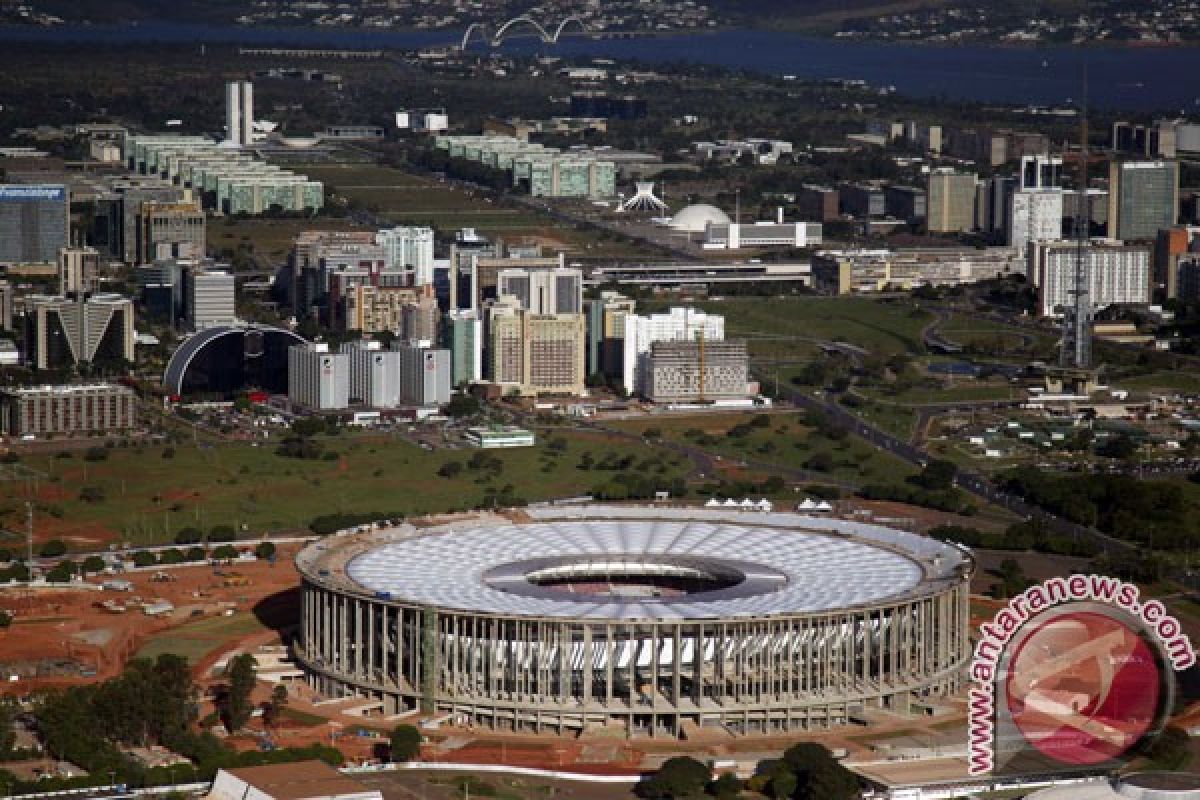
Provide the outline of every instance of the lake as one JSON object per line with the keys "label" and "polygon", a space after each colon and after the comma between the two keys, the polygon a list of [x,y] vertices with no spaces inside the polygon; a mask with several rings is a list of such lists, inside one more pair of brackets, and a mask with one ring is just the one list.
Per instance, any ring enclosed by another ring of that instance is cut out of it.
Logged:
{"label": "lake", "polygon": [[[995,47],[979,45],[946,46],[830,40],[777,31],[727,30],[712,33],[619,39],[564,38],[558,45],[544,45],[535,39],[508,40],[501,50],[516,54],[550,53],[562,56],[588,56],[635,60],[647,64],[696,63],[804,78],[843,78],[864,80],[874,86],[894,86],[898,92],[911,96],[999,103],[1050,105],[1079,102],[1084,61],[1089,65],[1092,107],[1116,110],[1186,113],[1200,111],[1200,82],[1189,76],[1200,74],[1200,47]],[[0,42],[141,44],[152,43],[191,43],[409,49],[456,44],[462,32],[392,31],[329,28],[269,28],[165,23],[114,26],[0,27]]]}

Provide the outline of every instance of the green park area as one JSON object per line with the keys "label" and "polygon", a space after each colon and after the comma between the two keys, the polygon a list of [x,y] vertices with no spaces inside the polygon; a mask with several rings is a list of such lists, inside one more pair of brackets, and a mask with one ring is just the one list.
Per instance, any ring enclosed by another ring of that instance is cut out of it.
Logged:
{"label": "green park area", "polygon": [[306,174],[325,183],[327,190],[348,201],[350,208],[370,211],[397,225],[430,226],[445,237],[464,227],[474,228],[484,236],[506,240],[535,239],[552,250],[560,250],[573,258],[623,258],[644,256],[646,252],[633,243],[599,229],[584,229],[550,217],[512,201],[491,196],[488,192],[389,167],[356,164],[307,166],[301,167]]}
{"label": "green park area", "polygon": [[873,483],[888,483],[916,473],[912,465],[894,456],[877,450],[860,439],[835,426],[815,421],[807,414],[789,412],[757,415],[735,414],[712,414],[682,417],[658,417],[614,423],[613,427],[647,436],[701,449],[718,456],[732,467],[745,466],[755,469],[772,466],[805,471],[817,482],[824,478],[833,483],[855,486]]}
{"label": "green park area", "polygon": [[18,531],[23,523],[22,502],[32,490],[36,496],[38,538],[59,538],[80,547],[114,539],[140,545],[169,542],[186,526],[204,531],[226,525],[253,537],[267,532],[307,530],[315,518],[362,514],[410,516],[571,496],[600,489],[613,498],[676,486],[693,467],[684,456],[633,440],[626,441],[594,433],[563,431],[541,436],[537,447],[506,450],[443,449],[428,451],[398,436],[345,434],[319,437],[320,458],[298,458],[277,454],[275,445],[217,444],[105,448],[103,460],[90,460],[81,453],[69,458],[38,454],[25,457],[25,464],[49,476],[34,482],[7,483],[0,488],[4,527]]}

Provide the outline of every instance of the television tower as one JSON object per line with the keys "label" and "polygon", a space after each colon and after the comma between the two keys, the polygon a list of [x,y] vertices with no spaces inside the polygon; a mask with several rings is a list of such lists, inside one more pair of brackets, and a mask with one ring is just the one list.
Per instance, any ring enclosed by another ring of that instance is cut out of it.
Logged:
{"label": "television tower", "polygon": [[1090,370],[1092,358],[1093,309],[1090,297],[1090,283],[1089,234],[1091,214],[1087,191],[1090,160],[1088,125],[1088,70],[1086,59],[1083,68],[1083,93],[1081,123],[1081,145],[1078,194],[1074,218],[1075,252],[1075,264],[1072,288],[1070,294],[1072,302],[1067,308],[1063,320],[1062,343],[1060,354],[1060,367],[1079,370]]}

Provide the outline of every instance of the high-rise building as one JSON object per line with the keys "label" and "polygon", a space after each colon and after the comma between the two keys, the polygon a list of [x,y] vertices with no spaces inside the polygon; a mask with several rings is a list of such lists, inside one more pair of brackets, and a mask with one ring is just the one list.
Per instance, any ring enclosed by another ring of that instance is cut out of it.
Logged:
{"label": "high-rise building", "polygon": [[503,295],[488,307],[488,344],[487,361],[490,381],[515,388],[523,394],[582,394],[585,382],[585,356],[586,340],[585,319],[582,314],[534,314],[523,309],[513,296]]}
{"label": "high-rise building", "polygon": [[100,258],[98,250],[88,247],[68,247],[59,250],[58,261],[59,293],[65,295],[83,292],[90,294],[98,290],[100,274]]}
{"label": "high-rise building", "polygon": [[186,297],[185,301],[188,324],[192,330],[197,331],[213,327],[234,325],[237,321],[236,302],[236,285],[235,276],[230,272],[193,267],[189,267],[185,272]]}
{"label": "high-rise building", "polygon": [[374,340],[362,340],[343,344],[339,350],[349,357],[349,401],[376,409],[392,409],[401,405],[401,379],[402,363],[400,354],[384,349],[381,342]]}
{"label": "high-rise building", "polygon": [[497,277],[497,295],[509,295],[518,299],[522,308],[535,314],[574,314],[582,312],[582,297],[583,275],[579,269],[555,267],[551,269],[526,268],[501,270]]}
{"label": "high-rise building", "polygon": [[[435,297],[431,294],[426,294],[413,302],[403,305],[401,309],[401,322],[398,332],[401,339],[411,341],[421,341],[436,342],[440,326],[440,320],[441,314]],[[427,284],[426,289],[433,288]]]}
{"label": "high-rise building", "polygon": [[139,213],[137,257],[137,264],[172,258],[203,258],[206,251],[206,225],[204,213],[196,203],[142,202]]}
{"label": "high-rise building", "polygon": [[434,407],[449,404],[452,387],[451,351],[426,346],[422,343],[408,342],[398,342],[393,345],[400,360],[400,401],[405,406]]}
{"label": "high-rise building", "polygon": [[450,311],[445,315],[442,342],[449,350],[451,358],[451,385],[455,387],[483,380],[483,330],[482,321],[476,313],[471,311]]}
{"label": "high-rise building", "polygon": [[250,146],[253,142],[254,109],[253,102],[253,84],[247,81],[234,81],[226,84],[226,114],[227,142],[239,146]]}
{"label": "high-rise building", "polygon": [[1110,166],[1109,187],[1108,238],[1126,241],[1147,241],[1155,239],[1160,229],[1173,227],[1176,223],[1179,205],[1179,166],[1177,162],[1162,160],[1113,161]]}
{"label": "high-rise building", "polygon": [[433,285],[434,243],[434,231],[427,227],[398,227],[379,231],[376,236],[377,243],[384,247],[386,255],[386,264],[389,269],[407,272],[408,281],[406,285],[417,286]]}
{"label": "high-rise building", "polygon": [[588,321],[587,374],[602,373],[611,378],[620,378],[623,374],[624,343],[626,318],[636,312],[636,301],[610,290],[602,290],[596,298],[585,300],[585,311]]}
{"label": "high-rise building", "polygon": [[803,185],[796,191],[796,200],[797,214],[801,219],[812,220],[822,223],[836,221],[839,217],[839,194],[835,188],[809,185]]}
{"label": "high-rise building", "polygon": [[1024,256],[1032,242],[1061,240],[1063,235],[1063,192],[1058,189],[1019,189],[1010,196],[1011,208],[1008,219],[1007,244]]}
{"label": "high-rise building", "polygon": [[638,392],[655,403],[694,403],[738,399],[747,397],[749,358],[745,341],[705,341],[663,341],[652,343],[649,352],[640,355]]}
{"label": "high-rise building", "polygon": [[891,217],[911,223],[922,221],[927,217],[927,195],[925,190],[917,187],[899,186],[889,186],[884,189],[886,213]]}
{"label": "high-rise building", "polygon": [[89,296],[78,294],[73,297],[51,296],[33,296],[27,299],[26,328],[26,357],[31,366],[40,370],[69,368],[81,363],[112,367],[134,362],[134,330],[133,305],[131,299],[115,294],[97,294]]}
{"label": "high-rise building", "polygon": [[928,180],[927,207],[927,230],[932,233],[943,233],[964,232],[972,230],[975,224],[976,191],[977,177],[973,174],[957,173],[949,169],[939,169],[931,173]]}
{"label": "high-rise building", "polygon": [[[1084,244],[1085,269],[1092,310],[1097,311],[1115,304],[1145,305],[1151,300],[1151,255],[1149,247],[1125,245],[1119,242],[1094,240]],[[1061,316],[1064,310],[1074,306],[1075,279],[1079,244],[1069,241],[1033,243],[1029,252],[1029,279],[1038,289],[1038,312],[1043,316]]]}
{"label": "high-rise building", "polygon": [[724,317],[685,307],[675,307],[664,313],[639,316],[631,313],[623,315],[621,322],[623,328],[621,370],[620,374],[621,384],[627,392],[633,393],[642,382],[638,372],[644,365],[644,358],[655,342],[688,341],[724,341]]}
{"label": "high-rise building", "polygon": [[1200,300],[1200,253],[1187,253],[1179,257],[1176,263],[1177,279],[1176,277],[1177,292],[1176,296],[1181,300],[1192,302]]}
{"label": "high-rise building", "polygon": [[64,185],[0,185],[0,264],[56,264],[60,250],[68,245],[69,231],[69,193]]}
{"label": "high-rise building", "polygon": [[1154,250],[1154,262],[1153,279],[1156,287],[1163,290],[1167,299],[1179,297],[1178,278],[1178,264],[1180,257],[1189,252],[1194,229],[1180,226],[1159,230]]}
{"label": "high-rise building", "polygon": [[12,436],[63,435],[83,434],[104,435],[133,428],[137,425],[136,398],[132,390],[126,387],[112,384],[95,384],[91,385],[61,385],[11,389],[0,394],[0,423],[5,433]]}
{"label": "high-rise building", "polygon": [[483,255],[478,251],[465,252],[465,257],[451,264],[450,285],[457,287],[456,298],[458,303],[451,308],[481,311],[486,303],[498,297],[499,272],[510,270],[551,270],[565,267],[564,255],[552,257],[495,257]]}
{"label": "high-rise building", "polygon": [[288,350],[288,397],[292,404],[314,411],[343,410],[349,406],[350,357],[344,353],[332,353],[325,342],[291,346]]}

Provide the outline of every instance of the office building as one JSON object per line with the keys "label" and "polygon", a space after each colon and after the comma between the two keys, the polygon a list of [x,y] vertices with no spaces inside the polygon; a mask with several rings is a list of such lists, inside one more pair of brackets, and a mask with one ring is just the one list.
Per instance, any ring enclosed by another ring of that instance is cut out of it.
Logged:
{"label": "office building", "polygon": [[883,217],[886,213],[886,199],[882,189],[875,186],[856,184],[846,184],[839,187],[838,192],[841,213],[858,218],[866,218]]}
{"label": "office building", "polygon": [[294,763],[221,769],[217,773],[208,796],[209,800],[383,800],[383,794],[377,789],[371,789],[355,777],[343,774],[322,761],[313,760]]}
{"label": "office building", "polygon": [[[623,365],[626,318],[636,313],[636,301],[612,290],[600,290],[599,296],[585,301],[585,312],[587,316],[588,339],[586,360],[588,376],[601,373],[610,378],[621,378],[624,374]],[[632,390],[632,384],[628,384],[628,390]]]}
{"label": "office building", "polygon": [[59,293],[63,295],[78,293],[94,293],[99,288],[100,276],[100,256],[98,251],[89,247],[68,247],[60,250],[58,256]]}
{"label": "office building", "polygon": [[380,341],[373,340],[361,340],[342,344],[340,352],[348,357],[349,381],[349,403],[376,409],[393,409],[401,405],[401,354],[385,349]]}
{"label": "office building", "polygon": [[1179,257],[1176,262],[1176,298],[1188,302],[1200,301],[1200,253],[1187,253]]}
{"label": "office building", "polygon": [[9,389],[0,394],[0,418],[5,433],[10,436],[83,435],[102,435],[129,430],[137,426],[136,398],[132,390],[123,386],[111,384],[93,384],[89,385],[62,385]]}
{"label": "office building", "polygon": [[[1095,312],[1112,305],[1145,305],[1151,301],[1151,253],[1149,247],[1125,245],[1119,242],[1094,240],[1084,246],[1085,267],[1091,304]],[[1038,289],[1038,313],[1043,316],[1060,316],[1065,308],[1073,307],[1078,251],[1077,243],[1069,241],[1035,243],[1029,250],[1029,279]]]}
{"label": "office building", "polygon": [[745,398],[748,394],[749,359],[745,341],[714,341],[701,340],[697,341],[655,341],[647,352],[640,356],[638,393],[655,403],[708,403]]}
{"label": "office building", "polygon": [[185,270],[184,280],[186,297],[185,301],[188,326],[193,332],[213,327],[231,326],[237,323],[236,300],[236,284],[235,277],[231,272],[205,269],[202,267],[192,266]]}
{"label": "office building", "polygon": [[634,393],[642,382],[639,371],[644,365],[643,358],[656,342],[693,341],[717,342],[724,340],[724,317],[689,308],[675,307],[664,313],[641,316],[631,313],[614,315],[612,335],[621,334],[621,355],[620,378],[622,387],[629,393]]}
{"label": "office building", "polygon": [[582,394],[585,382],[585,358],[586,340],[585,319],[582,314],[535,314],[525,310],[515,298],[504,295],[489,305],[487,312],[487,378],[491,381],[516,390],[522,394]]}
{"label": "office building", "polygon": [[234,81],[226,84],[226,117],[227,143],[241,147],[250,146],[253,142],[254,120],[253,85],[247,81]]}
{"label": "office building", "polygon": [[1025,273],[1026,261],[1014,248],[998,247],[981,249],[973,248],[931,248],[837,250],[818,252],[812,260],[812,286],[821,293],[834,295],[877,292],[887,290],[908,290],[921,286],[954,286]]}
{"label": "office building", "polygon": [[[398,331],[400,340],[436,342],[440,328],[441,313],[435,297],[430,293],[420,297],[413,302],[404,304],[401,308],[401,323]],[[427,289],[433,288],[427,285]]]}
{"label": "office building", "polygon": [[483,380],[483,346],[484,342],[482,321],[476,313],[471,311],[450,311],[444,316],[442,344],[450,350],[451,366],[451,386],[457,387]]}
{"label": "office building", "polygon": [[1055,241],[1063,238],[1063,206],[1064,192],[1056,189],[1024,189],[1013,192],[1010,198],[1011,208],[1008,217],[1007,243],[1023,256],[1027,253],[1031,244],[1038,241]]}
{"label": "office building", "polygon": [[345,410],[349,405],[350,357],[345,353],[332,353],[325,342],[291,346],[288,350],[288,397],[291,404],[313,411]]}
{"label": "office building", "polygon": [[0,328],[7,330],[13,330],[13,312],[15,291],[15,287],[8,280],[0,280]]}
{"label": "office building", "polygon": [[69,193],[64,185],[0,185],[0,264],[56,264],[60,250],[68,246],[69,230]]}
{"label": "office building", "polygon": [[1200,227],[1192,226],[1177,226],[1159,231],[1154,249],[1154,266],[1153,273],[1154,287],[1162,291],[1167,299],[1181,297],[1178,283],[1179,277],[1179,262],[1183,256],[1200,251]]}
{"label": "office building", "polygon": [[549,270],[566,268],[563,255],[552,257],[502,257],[487,255],[475,250],[469,250],[456,260],[452,260],[450,280],[455,302],[450,308],[482,311],[486,303],[498,297],[499,274],[506,270]]}
{"label": "office building", "polygon": [[582,312],[583,294],[583,275],[580,269],[555,267],[550,269],[536,268],[504,269],[497,273],[497,294],[514,296],[520,303],[522,308],[535,314],[574,314]]}
{"label": "office building", "polygon": [[531,447],[535,445],[536,441],[534,432],[513,426],[501,426],[497,425],[489,427],[471,427],[464,432],[463,437],[468,444],[483,449],[499,449],[521,447]]}
{"label": "office building", "polygon": [[409,342],[397,342],[393,347],[399,357],[400,389],[400,401],[405,406],[428,407],[439,407],[450,402],[452,388],[452,359],[450,350],[429,347],[425,343]]}
{"label": "office building", "polygon": [[434,242],[434,231],[427,227],[398,227],[379,231],[376,235],[376,243],[384,247],[386,263],[388,268],[406,273],[406,286],[425,286],[433,284]]}
{"label": "office building", "polygon": [[205,214],[196,203],[185,203],[141,202],[139,211],[138,240],[136,255],[138,264],[173,258],[203,258],[206,252],[206,229]]}
{"label": "office building", "polygon": [[1011,197],[1018,187],[1017,177],[996,175],[981,184],[982,198],[977,199],[978,224],[981,230],[988,232],[1002,232],[1007,237],[1009,226],[1008,218],[1011,213]]}
{"label": "office building", "polygon": [[1174,226],[1177,221],[1179,202],[1179,166],[1177,162],[1162,160],[1138,160],[1134,161],[1115,161],[1110,164],[1109,184],[1108,238],[1125,241],[1148,241],[1156,239],[1159,230]]}
{"label": "office building", "polygon": [[906,186],[888,186],[884,188],[885,206],[885,213],[890,217],[910,223],[917,223],[925,220],[927,216],[927,194],[924,189]]}
{"label": "office building", "polygon": [[735,223],[723,224],[709,224],[706,229],[702,246],[707,250],[778,247],[803,248],[818,245],[822,242],[822,224],[813,222],[783,223],[781,211],[777,222],[761,221],[748,225]]}
{"label": "office building", "polygon": [[948,169],[939,169],[931,173],[928,180],[927,228],[930,233],[949,233],[966,232],[972,230],[975,224],[976,192],[977,177],[973,174],[958,173]]}
{"label": "office building", "polygon": [[796,192],[796,206],[797,214],[803,219],[825,223],[837,220],[840,216],[838,191],[834,188],[809,185],[803,185]]}
{"label": "office building", "polygon": [[98,294],[87,296],[81,294],[71,297],[37,295],[27,298],[26,329],[26,358],[30,365],[39,370],[68,368],[84,363],[110,368],[119,368],[134,361],[134,332],[133,305],[131,299],[115,294]]}

